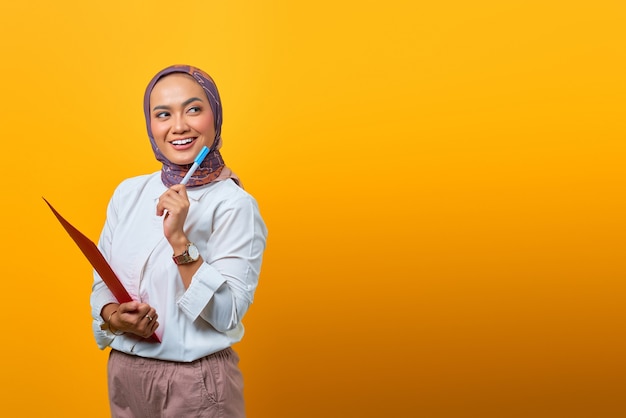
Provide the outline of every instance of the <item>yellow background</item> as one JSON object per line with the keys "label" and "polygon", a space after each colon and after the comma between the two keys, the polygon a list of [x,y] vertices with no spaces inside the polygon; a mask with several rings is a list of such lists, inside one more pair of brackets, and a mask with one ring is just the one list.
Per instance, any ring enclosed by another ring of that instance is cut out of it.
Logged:
{"label": "yellow background", "polygon": [[121,179],[158,170],[146,136],[142,112],[142,92],[153,74],[171,63],[190,63],[212,74],[222,94],[224,108],[223,155],[258,201],[270,232],[259,289],[246,321],[247,335],[237,347],[242,359],[249,417],[626,417],[626,342],[624,337],[625,221],[626,8],[623,1],[455,0],[433,1],[221,1],[207,2],[141,1],[32,1],[4,1],[0,8],[2,166],[0,324],[1,416],[107,417],[106,353],[98,350],[91,336],[89,304],[91,268],[43,203],[43,195],[94,241],[98,238],[109,196]]}

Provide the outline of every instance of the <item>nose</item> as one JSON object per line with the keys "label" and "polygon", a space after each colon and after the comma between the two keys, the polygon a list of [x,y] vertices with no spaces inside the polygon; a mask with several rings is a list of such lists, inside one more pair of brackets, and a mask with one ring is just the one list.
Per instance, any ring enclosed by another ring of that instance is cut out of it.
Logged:
{"label": "nose", "polygon": [[182,115],[178,114],[173,117],[173,122],[172,129],[173,133],[182,133],[187,131],[188,130],[188,126],[185,119],[184,115]]}

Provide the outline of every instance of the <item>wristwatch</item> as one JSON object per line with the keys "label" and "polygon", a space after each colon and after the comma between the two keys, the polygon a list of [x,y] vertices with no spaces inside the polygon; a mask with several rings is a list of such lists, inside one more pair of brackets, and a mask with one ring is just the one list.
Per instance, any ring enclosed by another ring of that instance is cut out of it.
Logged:
{"label": "wristwatch", "polygon": [[180,255],[173,255],[173,261],[178,265],[191,263],[198,260],[200,254],[196,246],[192,243],[188,243],[184,252]]}

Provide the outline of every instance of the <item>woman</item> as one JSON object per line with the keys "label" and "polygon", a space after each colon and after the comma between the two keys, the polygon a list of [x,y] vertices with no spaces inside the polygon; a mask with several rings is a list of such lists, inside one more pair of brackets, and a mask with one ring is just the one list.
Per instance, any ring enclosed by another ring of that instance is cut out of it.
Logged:
{"label": "woman", "polygon": [[[112,416],[118,417],[244,417],[242,377],[238,367],[238,358],[231,346],[242,339],[244,331],[241,321],[253,299],[258,280],[267,231],[254,199],[240,187],[239,179],[225,166],[220,154],[222,113],[219,94],[211,77],[199,69],[188,66],[172,66],[161,71],[150,82],[145,92],[144,106],[148,135],[157,160],[163,163],[161,172],[127,179],[118,186],[108,206],[106,222],[98,246],[134,300],[120,305],[96,273],[91,298],[94,334],[99,348],[111,347],[108,365],[108,387]],[[204,145],[211,151],[185,186],[179,183]],[[155,333],[161,343],[150,337]]]}

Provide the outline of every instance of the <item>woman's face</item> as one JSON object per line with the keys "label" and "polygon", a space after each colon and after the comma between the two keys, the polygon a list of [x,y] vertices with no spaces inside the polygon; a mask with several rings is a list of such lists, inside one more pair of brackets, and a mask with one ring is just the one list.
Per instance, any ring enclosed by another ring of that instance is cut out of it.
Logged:
{"label": "woman's face", "polygon": [[190,76],[180,73],[175,73],[166,76],[157,82],[150,95],[150,121],[152,134],[157,146],[165,158],[175,164],[182,165],[191,163],[204,146],[211,147],[215,139],[214,117],[207,97],[201,86]]}

